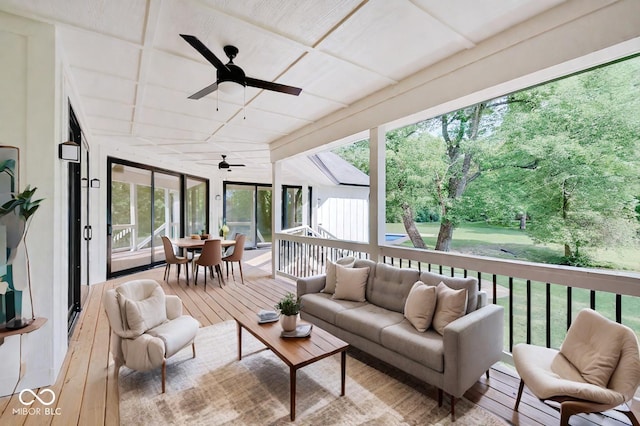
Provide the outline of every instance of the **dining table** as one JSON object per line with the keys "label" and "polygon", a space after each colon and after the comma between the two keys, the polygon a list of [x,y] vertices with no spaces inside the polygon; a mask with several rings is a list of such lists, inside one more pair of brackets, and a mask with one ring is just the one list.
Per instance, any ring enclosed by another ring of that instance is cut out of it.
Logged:
{"label": "dining table", "polygon": [[235,240],[229,240],[218,237],[211,237],[203,239],[200,238],[182,237],[183,238],[171,239],[172,243],[182,250],[182,256],[189,258],[188,253],[190,251],[194,252],[197,250],[202,250],[206,240],[221,240],[221,244],[223,251],[229,247],[235,246],[236,242]]}

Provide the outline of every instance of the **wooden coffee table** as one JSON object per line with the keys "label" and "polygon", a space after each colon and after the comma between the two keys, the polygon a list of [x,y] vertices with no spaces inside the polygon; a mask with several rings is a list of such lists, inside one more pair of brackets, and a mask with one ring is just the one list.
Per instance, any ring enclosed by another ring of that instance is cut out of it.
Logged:
{"label": "wooden coffee table", "polygon": [[341,353],[341,396],[345,396],[346,356],[346,350],[349,345],[345,342],[314,325],[310,336],[305,338],[281,338],[280,334],[282,330],[279,322],[263,324],[258,324],[256,313],[251,312],[234,316],[237,323],[238,337],[238,360],[242,359],[242,329],[246,330],[265,345],[284,362],[290,367],[290,415],[291,421],[295,421],[296,373],[298,369],[335,354]]}

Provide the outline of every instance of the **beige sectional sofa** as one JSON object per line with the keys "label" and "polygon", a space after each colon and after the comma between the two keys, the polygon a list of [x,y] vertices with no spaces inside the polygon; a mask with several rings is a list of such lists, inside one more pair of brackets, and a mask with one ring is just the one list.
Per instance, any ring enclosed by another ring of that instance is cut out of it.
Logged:
{"label": "beige sectional sofa", "polygon": [[[487,303],[486,293],[478,291],[478,283],[476,278],[454,278],[432,273],[400,268],[367,260],[354,260],[352,267],[362,272],[365,268],[369,268],[368,274],[364,276],[364,298],[355,297],[351,294],[344,299],[344,279],[359,280],[363,277],[351,271],[347,274],[344,267],[331,265],[326,269],[330,276],[320,275],[297,280],[297,292],[302,302],[301,318],[322,328],[356,347],[438,388],[439,403],[441,404],[443,391],[451,396],[451,412],[454,416],[455,398],[461,397],[495,363],[501,359],[503,344],[503,307]],[[452,321],[442,329],[442,335],[431,327],[422,333],[404,316],[404,309],[407,298],[417,280],[429,286],[436,286],[441,282],[451,289],[465,289],[467,297],[466,308],[461,317]],[[336,270],[339,275],[336,290],[331,288],[335,283]]]}

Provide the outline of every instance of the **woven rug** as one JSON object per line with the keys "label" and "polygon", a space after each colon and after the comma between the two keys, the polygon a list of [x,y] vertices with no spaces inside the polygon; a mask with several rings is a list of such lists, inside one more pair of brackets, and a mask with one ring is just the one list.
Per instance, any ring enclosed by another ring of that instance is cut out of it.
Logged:
{"label": "woven rug", "polygon": [[[235,321],[226,322],[200,329],[196,342],[197,357],[193,359],[190,346],[168,360],[167,367],[166,394],[161,393],[161,368],[148,372],[136,372],[125,367],[121,369],[119,382],[120,402],[120,423],[126,425],[196,424],[217,425],[266,425],[291,423],[289,419],[289,369],[283,362],[248,333],[243,333],[243,360],[237,361],[237,338]],[[330,357],[298,370],[297,374],[296,425],[356,425],[363,424],[384,425],[451,424],[448,402],[439,408],[436,401],[427,394],[436,394],[434,389],[360,352],[349,350],[347,357],[346,395],[340,398],[340,355]],[[501,419],[461,398],[456,405],[456,425],[505,425]]]}

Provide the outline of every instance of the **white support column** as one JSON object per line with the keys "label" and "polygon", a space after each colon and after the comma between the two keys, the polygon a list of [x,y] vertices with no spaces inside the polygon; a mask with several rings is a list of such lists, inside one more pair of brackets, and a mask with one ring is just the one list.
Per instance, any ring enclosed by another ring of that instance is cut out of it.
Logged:
{"label": "white support column", "polygon": [[272,162],[272,278],[276,277],[277,265],[279,253],[279,244],[275,234],[281,232],[282,228],[282,186],[281,179],[282,161]]}
{"label": "white support column", "polygon": [[385,182],[386,178],[385,167],[385,161],[386,133],[383,127],[370,128],[370,168],[369,222],[369,252],[371,260],[375,261],[379,261],[379,249],[380,241],[384,242],[384,237],[386,229],[386,218],[385,209],[386,205]]}

